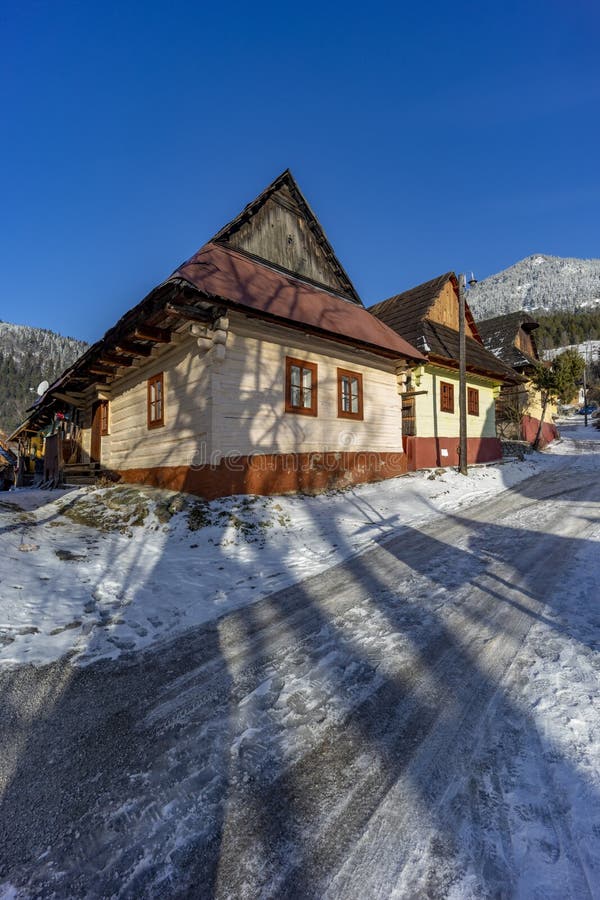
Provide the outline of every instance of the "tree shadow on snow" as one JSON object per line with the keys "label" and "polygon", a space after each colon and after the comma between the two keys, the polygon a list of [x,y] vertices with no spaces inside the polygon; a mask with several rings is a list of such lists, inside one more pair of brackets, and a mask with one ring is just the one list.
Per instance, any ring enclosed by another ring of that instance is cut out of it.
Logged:
{"label": "tree shadow on snow", "polygon": [[[521,871],[533,871],[540,886],[552,881],[542,861],[553,856],[564,861],[555,883],[562,885],[566,867],[577,884],[585,867],[594,868],[587,845],[576,846],[581,822],[569,819],[561,784],[583,798],[590,826],[600,822],[600,797],[583,772],[540,732],[530,711],[519,706],[502,681],[533,621],[547,622],[554,594],[536,581],[527,549],[536,543],[531,532],[450,516],[465,535],[465,548],[445,542],[446,521],[419,531],[406,529],[397,537],[320,575],[145,652],[67,672],[62,662],[35,673],[28,668],[2,674],[4,758],[14,761],[0,805],[4,850],[1,875],[47,896],[54,890],[72,896],[322,896],[329,887],[336,896],[363,896],[407,883],[421,896],[443,896],[468,866],[486,892],[512,892]],[[565,561],[586,548],[584,539],[557,538],[551,547],[556,559]],[[433,862],[414,874],[415,833]],[[519,821],[532,837],[530,848],[522,851],[513,839]],[[519,811],[508,803],[516,784],[531,802]],[[498,560],[516,574],[504,583],[491,571]],[[343,550],[344,538],[332,521],[332,535]],[[26,690],[33,700],[30,708],[22,701]]]}
{"label": "tree shadow on snow", "polygon": [[[449,516],[422,529],[403,528],[398,535],[330,570],[145,651],[75,669],[63,660],[43,668],[24,667],[0,674],[3,791],[0,801],[1,877],[40,896],[197,897],[299,897],[388,895],[400,883],[407,896],[442,897],[468,870],[486,895],[511,895],[525,870],[547,896],[586,895],[581,872],[595,870],[589,829],[600,826],[600,798],[589,778],[537,725],[532,711],[519,705],[511,665],[533,622],[550,625],[597,650],[588,630],[554,592],[572,559],[596,549],[589,540],[570,537],[551,537],[552,583],[540,583],[535,533],[466,516]],[[265,370],[260,349],[252,360],[255,393],[261,397],[261,433],[252,432],[254,412],[239,421],[240,447],[257,443],[275,453],[290,424],[281,413],[281,372],[267,391],[260,377]],[[160,559],[143,572],[124,553],[97,570],[90,591],[118,572],[124,593],[151,579]],[[581,500],[581,490],[548,479],[523,481],[512,490],[533,501]],[[178,386],[190,402],[179,406],[174,428],[195,438],[203,431],[195,417],[205,384],[188,385],[182,370]],[[354,550],[332,517],[328,538],[347,557]],[[572,811],[562,785],[585,801],[586,828]],[[248,571],[223,557],[229,583]],[[517,787],[526,800],[519,809],[511,797]],[[153,465],[169,465],[168,452]],[[431,864],[415,865],[420,853]],[[600,501],[597,487],[589,502]]]}

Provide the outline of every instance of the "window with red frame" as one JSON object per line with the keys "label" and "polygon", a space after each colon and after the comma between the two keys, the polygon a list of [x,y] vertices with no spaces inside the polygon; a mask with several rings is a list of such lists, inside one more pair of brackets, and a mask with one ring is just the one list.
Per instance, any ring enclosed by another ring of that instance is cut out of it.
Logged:
{"label": "window with red frame", "polygon": [[467,405],[468,409],[468,415],[479,416],[479,390],[472,388],[468,388],[468,401]]}
{"label": "window with red frame", "polygon": [[164,425],[164,373],[160,373],[148,379],[147,408],[147,425],[149,429],[159,427]]}
{"label": "window with red frame", "polygon": [[454,413],[454,386],[452,383],[440,382],[440,410],[443,412]]}
{"label": "window with red frame", "polygon": [[286,361],[285,408],[286,412],[313,416],[317,416],[317,365],[301,360],[288,357]]}
{"label": "window with red frame", "polygon": [[337,372],[338,376],[338,417],[355,419],[359,420],[363,420],[363,397],[362,374],[338,368]]}

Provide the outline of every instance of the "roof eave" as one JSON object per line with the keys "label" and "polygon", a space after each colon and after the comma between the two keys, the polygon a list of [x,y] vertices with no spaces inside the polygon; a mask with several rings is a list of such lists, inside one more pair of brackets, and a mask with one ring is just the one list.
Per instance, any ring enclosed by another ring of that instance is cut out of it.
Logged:
{"label": "roof eave", "polygon": [[[468,373],[481,376],[492,380],[501,382],[520,377],[512,374],[508,370],[504,373],[497,370],[490,370],[467,363],[466,369]],[[459,361],[432,353],[427,356],[430,363],[453,369],[459,369],[460,366]]]}
{"label": "roof eave", "polygon": [[406,341],[408,348],[406,352],[371,343],[352,336],[329,331],[310,324],[299,322],[248,306],[220,295],[213,294],[205,290],[197,288],[192,282],[186,282],[187,286],[191,287],[202,297],[211,302],[217,303],[251,318],[255,318],[267,321],[308,334],[313,334],[335,343],[342,343],[347,346],[361,347],[371,353],[391,359],[405,358],[418,363],[426,362],[426,357]]}

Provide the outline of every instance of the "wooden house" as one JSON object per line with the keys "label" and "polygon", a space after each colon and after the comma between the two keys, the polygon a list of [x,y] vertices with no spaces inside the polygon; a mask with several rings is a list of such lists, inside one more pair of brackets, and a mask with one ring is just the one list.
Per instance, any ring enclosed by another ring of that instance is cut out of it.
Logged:
{"label": "wooden house", "polygon": [[[413,470],[436,466],[458,465],[459,461],[459,313],[458,282],[454,273],[450,272],[390,298],[370,308],[372,314],[410,342],[426,355],[426,361],[415,369],[403,398],[403,434],[409,469]],[[467,304],[466,312],[467,416],[467,446],[469,463],[494,461],[502,457],[501,445],[496,433],[495,418],[495,401],[505,380],[513,380],[514,374],[493,355],[486,350]]]}
{"label": "wooden house", "polygon": [[[512,368],[522,379],[518,384],[505,384],[499,397],[496,410],[498,431],[503,437],[526,440],[531,443],[535,441],[542,412],[542,401],[541,394],[530,381],[531,375],[540,360],[534,332],[540,326],[530,315],[522,310],[478,322],[477,326],[486,348],[507,366]],[[546,421],[542,427],[540,446],[545,446],[558,436],[558,431],[552,421]],[[545,415],[549,418],[558,413],[556,403],[548,403]]]}
{"label": "wooden house", "polygon": [[395,476],[408,470],[402,443],[402,392],[409,367],[426,360],[407,340],[367,311],[290,172],[286,171],[185,263],[124,316],[47,390],[22,427],[22,434],[44,431],[46,444],[46,478],[71,481],[101,470],[128,482],[141,482],[196,493],[208,498],[231,494],[314,490]]}

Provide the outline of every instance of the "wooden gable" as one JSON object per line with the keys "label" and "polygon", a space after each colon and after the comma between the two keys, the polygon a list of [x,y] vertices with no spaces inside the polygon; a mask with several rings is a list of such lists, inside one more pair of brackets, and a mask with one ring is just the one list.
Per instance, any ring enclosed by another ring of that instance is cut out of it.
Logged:
{"label": "wooden gable", "polygon": [[243,253],[361,305],[361,301],[347,274],[339,262],[322,228],[299,189],[290,172],[287,170],[214,237],[213,241]]}
{"label": "wooden gable", "polygon": [[[429,320],[446,326],[456,331],[459,331],[459,306],[457,289],[452,278],[448,278],[426,315]],[[481,343],[480,337],[467,304],[466,313],[466,334]]]}
{"label": "wooden gable", "polygon": [[515,340],[515,346],[522,352],[535,359],[540,359],[534,337],[531,333],[531,330],[527,329],[521,325],[518,330]]}

